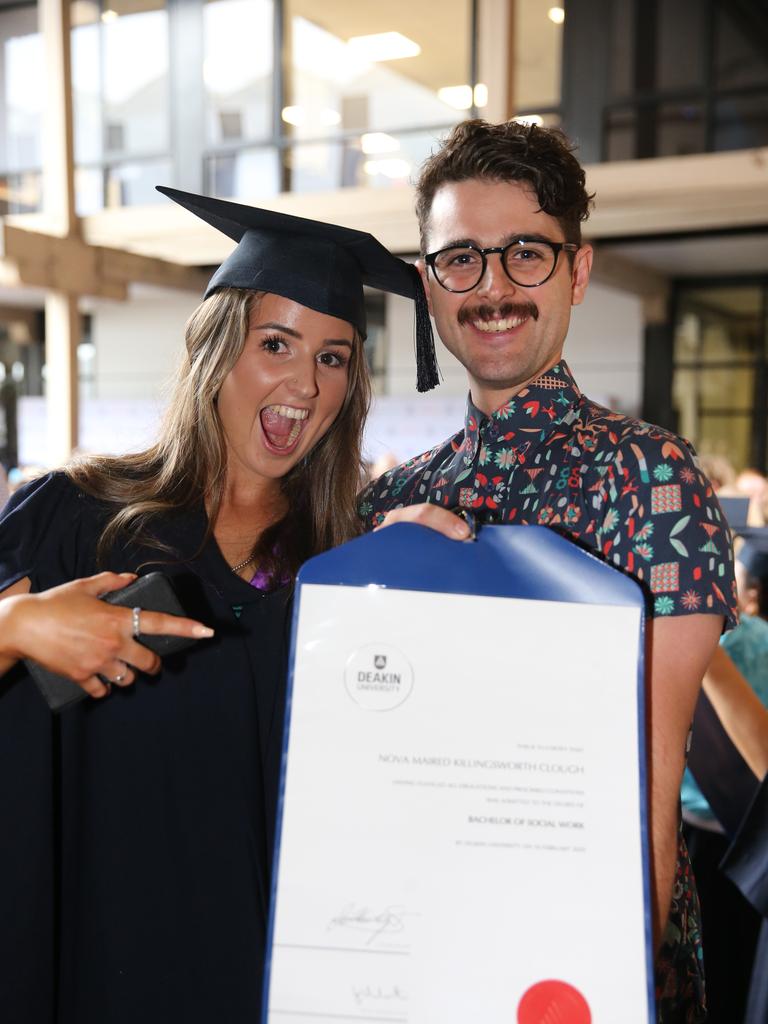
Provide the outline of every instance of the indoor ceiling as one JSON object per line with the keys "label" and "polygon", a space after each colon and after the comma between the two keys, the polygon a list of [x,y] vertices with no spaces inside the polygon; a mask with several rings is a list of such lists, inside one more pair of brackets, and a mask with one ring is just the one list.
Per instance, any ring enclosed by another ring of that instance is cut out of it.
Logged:
{"label": "indoor ceiling", "polygon": [[389,0],[385,3],[351,3],[347,0],[290,0],[286,5],[286,16],[300,16],[341,39],[386,32],[397,31],[419,45],[422,51],[418,57],[398,59],[390,65],[399,73],[435,91],[442,87],[469,83],[470,0],[441,0],[438,14],[433,3],[415,3],[411,0]]}
{"label": "indoor ceiling", "polygon": [[652,269],[666,276],[679,278],[712,277],[724,277],[768,273],[768,231],[762,231],[758,233],[703,235],[696,237],[688,237],[614,243],[609,241],[603,242],[600,246],[603,260],[609,258],[612,252],[630,261]]}

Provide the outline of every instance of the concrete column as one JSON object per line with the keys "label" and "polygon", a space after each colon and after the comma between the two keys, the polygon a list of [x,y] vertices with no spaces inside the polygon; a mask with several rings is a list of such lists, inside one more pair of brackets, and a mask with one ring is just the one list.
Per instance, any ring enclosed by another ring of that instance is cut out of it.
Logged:
{"label": "concrete column", "polygon": [[493,123],[504,122],[510,118],[514,109],[514,98],[512,94],[512,56],[513,52],[514,0],[479,0],[477,25],[478,37],[478,80],[488,87],[488,104],[479,110],[479,116]]}
{"label": "concrete column", "polygon": [[[52,233],[75,238],[79,230],[75,207],[71,58],[70,45],[71,32],[69,0],[39,0],[40,24],[44,42],[46,83],[46,100],[43,147],[43,205]],[[46,358],[46,398],[50,462],[55,466],[66,460],[77,446],[79,401],[77,365],[77,347],[80,335],[77,296],[57,291],[48,291],[45,304]]]}
{"label": "concrete column", "polygon": [[77,297],[58,292],[47,292],[45,304],[46,411],[47,415],[48,459],[51,466],[58,466],[67,460],[77,446],[79,422],[77,346],[80,340],[80,321]]}

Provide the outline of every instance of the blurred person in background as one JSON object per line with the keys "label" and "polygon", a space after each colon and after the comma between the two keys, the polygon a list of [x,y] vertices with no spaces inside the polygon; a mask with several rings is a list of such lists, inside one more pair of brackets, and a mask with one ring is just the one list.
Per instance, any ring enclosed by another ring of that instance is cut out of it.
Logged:
{"label": "blurred person in background", "polygon": [[[752,974],[768,969],[768,965],[755,963],[755,954],[762,917],[719,867],[731,844],[689,769],[685,771],[681,794],[686,837],[700,896],[710,1024],[740,1024],[744,1017]],[[724,636],[705,675],[703,689],[725,730],[759,782],[768,770],[768,646],[768,540],[758,536],[743,542],[737,553],[735,568],[741,617],[738,627]]]}
{"label": "blurred person in background", "polygon": [[739,493],[736,487],[737,473],[731,462],[726,456],[712,453],[702,453],[698,455],[700,467],[711,483],[716,492],[730,495]]}
{"label": "blurred person in background", "polygon": [[[361,532],[354,501],[361,482],[361,439],[370,390],[363,345],[366,329],[362,282],[414,297],[419,273],[360,232],[167,190],[172,198],[238,242],[186,326],[186,350],[160,440],[134,456],[87,458],[19,488],[0,519],[0,813],[4,828],[0,857],[0,1002],[3,1024],[242,1024],[259,1021],[282,733],[290,598],[296,570],[305,559]],[[153,568],[169,574],[190,620],[105,605],[96,597]],[[91,697],[53,718],[19,660],[24,655],[76,680]],[[141,631],[209,638],[161,662],[135,640]]]}
{"label": "blurred person in background", "polygon": [[748,522],[750,526],[761,526],[768,525],[768,480],[764,474],[755,468],[747,468],[737,475],[735,486],[739,493],[750,497],[750,504]]}

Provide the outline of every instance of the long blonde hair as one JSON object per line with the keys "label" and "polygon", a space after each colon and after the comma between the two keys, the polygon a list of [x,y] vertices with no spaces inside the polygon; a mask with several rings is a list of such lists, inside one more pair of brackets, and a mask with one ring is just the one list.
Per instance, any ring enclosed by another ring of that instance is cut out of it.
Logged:
{"label": "long blonde hair", "polygon": [[[170,553],[166,545],[153,535],[152,524],[167,513],[204,504],[208,513],[208,540],[222,503],[227,465],[226,443],[216,404],[219,389],[241,354],[248,334],[251,312],[261,293],[228,288],[216,292],[194,311],[185,328],[186,353],[178,369],[170,402],[156,444],[144,451],[119,457],[96,456],[78,460],[66,468],[69,476],[81,489],[114,508],[99,540],[98,555],[101,561],[120,537]],[[362,432],[370,401],[370,385],[361,338],[356,335],[349,367],[347,394],[341,411],[323,439],[280,481],[288,512],[257,539],[252,554],[262,570],[279,575],[294,574],[303,560],[362,532],[355,501],[362,479]]]}

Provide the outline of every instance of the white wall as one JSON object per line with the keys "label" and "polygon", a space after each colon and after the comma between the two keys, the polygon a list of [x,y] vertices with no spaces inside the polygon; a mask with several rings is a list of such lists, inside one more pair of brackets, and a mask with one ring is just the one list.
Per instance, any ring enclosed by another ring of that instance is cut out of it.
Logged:
{"label": "white wall", "polygon": [[643,313],[641,300],[636,296],[592,282],[589,287],[585,301],[582,305],[574,308],[564,354],[577,382],[584,393],[594,400],[624,414],[639,416],[642,396],[643,356]]}
{"label": "white wall", "polygon": [[93,317],[92,338],[95,348],[95,384],[92,392],[98,399],[161,399],[183,349],[183,333],[186,320],[199,303],[201,297],[186,291],[134,286],[129,302],[98,300],[87,306]]}

